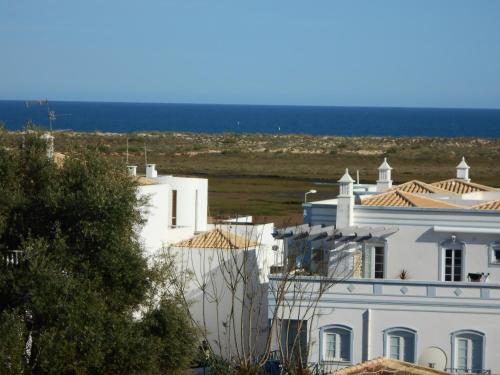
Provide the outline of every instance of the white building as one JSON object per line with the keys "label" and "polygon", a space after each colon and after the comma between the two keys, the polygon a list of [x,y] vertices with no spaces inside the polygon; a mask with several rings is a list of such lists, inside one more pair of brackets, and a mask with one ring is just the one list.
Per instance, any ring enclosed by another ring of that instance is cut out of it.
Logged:
{"label": "white building", "polygon": [[[340,193],[336,199],[304,203],[304,226],[277,230],[275,237],[284,241],[284,268],[295,274],[293,283],[310,291],[283,314],[292,325],[301,324],[300,335],[301,350],[307,359],[331,370],[383,356],[452,372],[500,373],[500,190],[471,182],[467,163],[463,159],[457,167],[457,178],[431,183],[412,181],[392,187],[391,166],[385,160],[379,168],[379,177],[375,185],[355,186],[347,170],[339,181]],[[283,282],[283,274],[270,275],[270,284]],[[318,302],[315,311],[304,313],[306,305],[312,301]],[[275,348],[291,346],[282,338],[276,338]],[[277,303],[271,292],[269,298],[270,312]],[[285,299],[296,299],[298,294],[289,292]],[[321,291],[321,286],[329,283],[329,287]]]}
{"label": "white building", "polygon": [[210,230],[175,244],[168,250],[175,255],[179,275],[189,275],[184,286],[184,294],[190,305],[189,309],[193,320],[201,330],[204,338],[210,345],[215,354],[227,359],[246,358],[260,355],[264,351],[268,334],[267,310],[268,272],[270,267],[275,261],[276,250],[272,247],[277,241],[272,237],[273,224],[253,224],[249,222],[232,221],[210,226]]}
{"label": "white building", "polygon": [[276,241],[272,235],[274,228],[273,223],[254,225],[251,217],[240,218],[217,224],[207,224],[208,179],[167,176],[158,176],[155,165],[147,164],[145,176],[137,176],[137,166],[128,166],[129,174],[138,180],[138,196],[147,198],[148,204],[143,207],[146,222],[139,233],[148,256],[154,256],[165,250],[176,257],[176,265],[179,272],[179,282],[183,286],[193,320],[202,330],[215,353],[227,359],[240,355],[260,354],[267,338],[267,288],[269,267],[280,260],[275,257],[282,253],[275,246],[282,241]]}
{"label": "white building", "polygon": [[146,164],[146,176],[136,176],[137,166],[128,166],[129,175],[136,177],[139,184],[138,196],[148,198],[148,203],[144,208],[145,225],[142,227],[140,235],[149,256],[160,249],[182,240],[192,237],[196,233],[207,231],[208,191],[208,180],[203,178],[177,177],[169,175],[163,176],[158,176],[155,164]]}

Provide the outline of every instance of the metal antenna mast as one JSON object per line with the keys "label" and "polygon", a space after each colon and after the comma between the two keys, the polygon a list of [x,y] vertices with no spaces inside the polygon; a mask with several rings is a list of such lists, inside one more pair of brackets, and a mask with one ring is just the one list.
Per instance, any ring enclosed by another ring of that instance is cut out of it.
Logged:
{"label": "metal antenna mast", "polygon": [[48,110],[49,127],[49,131],[52,132],[52,121],[54,121],[58,118],[60,117],[64,117],[71,116],[71,114],[57,114],[55,113],[57,112]]}
{"label": "metal antenna mast", "polygon": [[49,123],[49,133],[51,133],[53,129],[52,128],[52,121],[55,121],[57,118],[62,117],[71,116],[71,114],[56,114],[56,112],[52,110],[52,112],[49,107],[49,102],[46,98],[41,100],[37,100],[25,101],[25,105],[27,109],[28,108],[34,105],[45,105],[47,108],[47,115]]}
{"label": "metal antenna mast", "polygon": [[129,162],[129,140],[127,137],[126,142],[126,163],[128,166]]}

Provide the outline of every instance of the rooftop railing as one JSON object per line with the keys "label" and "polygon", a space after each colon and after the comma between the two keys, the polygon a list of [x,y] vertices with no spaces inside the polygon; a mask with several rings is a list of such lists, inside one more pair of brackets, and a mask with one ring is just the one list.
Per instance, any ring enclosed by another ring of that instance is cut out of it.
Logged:
{"label": "rooftop railing", "polygon": [[24,260],[24,251],[20,250],[9,250],[3,254],[3,260],[2,264],[6,266],[17,266],[21,264]]}

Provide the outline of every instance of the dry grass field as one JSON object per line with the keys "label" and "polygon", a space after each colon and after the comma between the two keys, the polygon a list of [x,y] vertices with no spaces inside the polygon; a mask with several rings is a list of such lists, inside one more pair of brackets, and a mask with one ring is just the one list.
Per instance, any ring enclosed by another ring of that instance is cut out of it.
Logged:
{"label": "dry grass field", "polygon": [[[426,182],[454,177],[456,165],[464,154],[471,168],[472,181],[500,187],[500,139],[460,138],[436,138],[350,137],[294,135],[166,133],[144,133],[122,134],[57,132],[55,142],[57,151],[67,153],[79,148],[87,148],[125,163],[128,139],[129,163],[138,165],[139,172],[144,172],[144,150],[146,146],[148,163],[156,163],[160,173],[169,174],[202,176],[209,178],[209,215],[249,214],[258,216],[260,220],[279,220],[290,215],[293,221],[301,221],[301,204],[304,198],[304,192],[312,188],[319,192],[312,199],[324,199],[336,196],[337,189],[334,183],[348,167],[354,178],[358,169],[361,182],[374,182],[377,177],[377,168],[383,157],[387,156],[392,167],[395,184],[417,178]],[[10,132],[3,137],[12,143],[20,139],[20,133]]]}

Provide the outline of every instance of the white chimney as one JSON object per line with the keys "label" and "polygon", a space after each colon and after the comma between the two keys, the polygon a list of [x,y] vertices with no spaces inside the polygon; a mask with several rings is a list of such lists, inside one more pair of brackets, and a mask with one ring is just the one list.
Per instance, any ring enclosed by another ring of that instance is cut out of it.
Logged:
{"label": "white chimney", "polygon": [[349,174],[347,168],[345,173],[339,181],[339,190],[340,192],[337,198],[336,223],[336,228],[341,228],[348,227],[353,225],[353,214],[354,202],[353,185],[354,181]]}
{"label": "white chimney", "polygon": [[45,141],[47,145],[46,148],[46,150],[47,158],[52,160],[54,156],[54,138],[49,132],[45,133],[41,136],[41,139]]}
{"label": "white chimney", "polygon": [[461,161],[458,166],[457,164],[456,170],[457,170],[456,178],[459,179],[469,182],[470,182],[469,174],[469,170],[470,168],[466,162],[464,157],[463,156]]}
{"label": "white chimney", "polygon": [[388,163],[386,158],[385,157],[383,162],[378,168],[379,173],[379,177],[377,181],[377,192],[384,192],[392,188],[391,169],[392,171],[392,169]]}
{"label": "white chimney", "polygon": [[156,164],[147,164],[146,167],[146,177],[149,178],[155,178],[157,177]]}
{"label": "white chimney", "polygon": [[136,176],[137,174],[137,166],[133,165],[128,165],[127,168],[128,172],[130,176]]}

